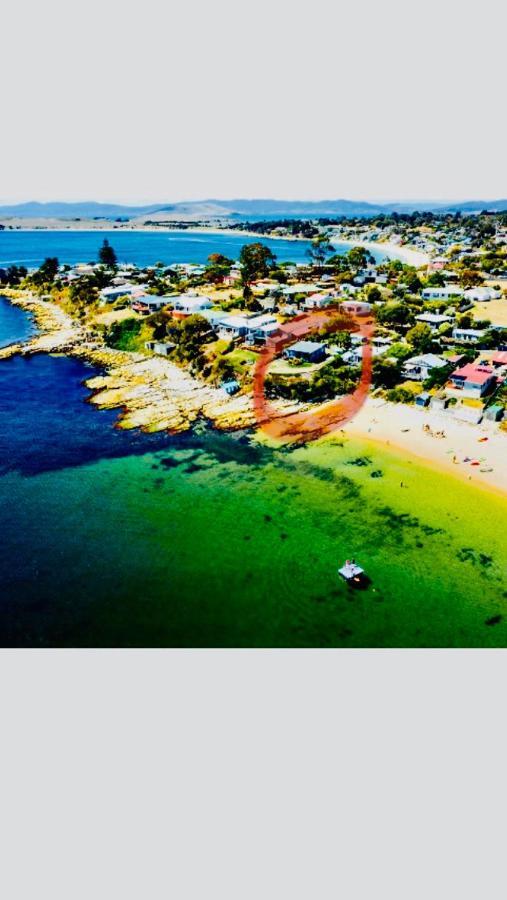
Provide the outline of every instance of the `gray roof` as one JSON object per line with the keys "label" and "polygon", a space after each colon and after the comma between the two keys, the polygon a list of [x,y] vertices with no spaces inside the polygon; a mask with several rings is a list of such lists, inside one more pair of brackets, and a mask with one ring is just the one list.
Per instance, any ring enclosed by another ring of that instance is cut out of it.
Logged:
{"label": "gray roof", "polygon": [[290,347],[288,349],[297,353],[311,353],[326,347],[324,343],[315,342],[311,341],[307,341],[301,340],[294,344]]}
{"label": "gray roof", "polygon": [[413,357],[406,360],[406,364],[422,366],[425,366],[429,368],[443,368],[448,362],[435,354],[428,353],[423,355]]}

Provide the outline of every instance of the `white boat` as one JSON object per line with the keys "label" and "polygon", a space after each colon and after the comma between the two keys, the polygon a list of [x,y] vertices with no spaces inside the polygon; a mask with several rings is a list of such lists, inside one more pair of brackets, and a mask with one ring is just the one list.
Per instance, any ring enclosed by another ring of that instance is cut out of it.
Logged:
{"label": "white boat", "polygon": [[347,582],[353,585],[357,585],[364,584],[367,579],[364,569],[352,560],[346,560],[345,564],[340,568],[338,570],[339,575]]}

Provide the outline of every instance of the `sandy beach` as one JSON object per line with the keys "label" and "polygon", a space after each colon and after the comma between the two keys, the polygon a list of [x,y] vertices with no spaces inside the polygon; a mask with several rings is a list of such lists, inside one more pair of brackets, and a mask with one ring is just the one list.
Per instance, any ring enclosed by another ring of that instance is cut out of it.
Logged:
{"label": "sandy beach", "polygon": [[[500,431],[495,423],[490,422],[474,425],[454,420],[450,415],[370,398],[357,415],[344,429],[349,436],[373,442],[386,448],[401,451],[414,457],[433,468],[444,470],[449,474],[507,496],[507,434]],[[432,432],[444,432],[445,437],[432,437],[430,433],[422,429],[427,424]]]}
{"label": "sandy beach", "polygon": [[[28,297],[25,293],[8,299],[33,313],[40,332],[28,342],[7,347],[0,351],[0,359],[19,353],[65,353],[83,358],[102,369],[103,373],[89,379],[88,386],[92,390],[91,402],[101,408],[117,408],[121,411],[121,428],[139,427],[149,431],[168,429],[172,431],[186,430],[200,416],[204,416],[219,429],[234,429],[255,426],[255,418],[251,395],[243,393],[230,398],[223,390],[201,382],[169,360],[110,349],[100,342],[89,339],[83,328],[72,321],[68,315],[55,304]],[[507,496],[507,433],[500,431],[496,423],[490,422],[474,425],[455,420],[451,414],[435,412],[406,405],[389,403],[382,399],[368,398],[365,404],[344,430],[346,434],[416,458],[431,467],[445,470],[448,474]],[[278,401],[279,414],[288,414],[295,409],[294,404]]]}
{"label": "sandy beach", "polygon": [[372,252],[384,252],[388,257],[398,259],[407,264],[417,268],[427,266],[429,262],[429,256],[423,252],[407,246],[402,246],[385,242],[370,242],[358,240],[348,240],[336,237],[331,240],[331,244],[351,246],[361,246]]}

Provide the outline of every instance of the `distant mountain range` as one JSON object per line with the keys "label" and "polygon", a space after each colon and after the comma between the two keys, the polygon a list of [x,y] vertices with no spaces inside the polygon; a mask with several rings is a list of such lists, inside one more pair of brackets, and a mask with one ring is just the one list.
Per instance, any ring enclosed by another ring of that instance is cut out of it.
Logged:
{"label": "distant mountain range", "polygon": [[343,199],[315,201],[260,199],[247,199],[225,200],[210,199],[202,201],[192,201],[169,204],[160,203],[141,206],[94,202],[32,202],[0,206],[0,218],[39,219],[116,219],[166,221],[225,219],[244,219],[305,218],[346,216],[355,217],[367,217],[396,212],[407,213],[418,211],[475,213],[483,210],[507,212],[507,199],[488,201],[475,200],[449,204],[424,202],[397,202],[378,204]]}

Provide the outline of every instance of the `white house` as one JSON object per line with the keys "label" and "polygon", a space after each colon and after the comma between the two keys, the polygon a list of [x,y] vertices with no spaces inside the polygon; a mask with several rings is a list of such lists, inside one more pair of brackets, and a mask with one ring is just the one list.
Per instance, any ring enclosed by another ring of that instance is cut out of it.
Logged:
{"label": "white house", "polygon": [[131,297],[144,294],[144,288],[138,284],[127,284],[129,283],[102,289],[100,293],[100,298],[103,303],[107,303],[112,302],[121,297],[125,296],[129,296]]}
{"label": "white house", "polygon": [[133,298],[131,302],[131,306],[134,311],[144,314],[149,314],[157,311],[167,305],[170,301],[167,296],[160,296],[144,294],[136,298]]}
{"label": "white house", "polygon": [[464,293],[464,297],[475,302],[488,302],[495,299],[500,299],[502,295],[502,292],[493,288],[485,287],[476,287],[465,291]]}
{"label": "white house", "polygon": [[220,338],[225,339],[233,339],[247,335],[249,315],[236,314],[238,315],[227,315],[221,318],[217,324],[217,331]]}
{"label": "white house", "polygon": [[279,322],[275,319],[274,321],[268,322],[258,325],[252,331],[251,327],[247,332],[245,339],[245,343],[251,345],[264,345],[268,340],[271,337],[279,330]]}
{"label": "white house", "polygon": [[448,364],[444,359],[434,354],[430,353],[412,357],[406,360],[402,369],[402,374],[411,380],[416,381],[422,381],[426,380],[433,369],[439,369],[444,367]]}
{"label": "white house", "polygon": [[[354,366],[358,366],[362,364],[363,348],[363,344],[353,346],[342,354],[339,349],[332,355],[340,355],[347,364]],[[383,354],[386,350],[386,346],[377,346],[372,343],[372,357],[375,358]]]}
{"label": "white house", "polygon": [[443,287],[436,287],[438,286],[424,288],[422,291],[422,298],[426,300],[447,299],[454,297],[461,297],[464,292],[461,288],[451,285],[447,285]]}
{"label": "white house", "polygon": [[462,343],[477,343],[486,335],[484,330],[460,328],[456,327],[453,331],[452,335],[454,339]]}
{"label": "white house", "polygon": [[195,314],[213,307],[213,303],[209,297],[190,293],[175,295],[166,299],[173,307],[177,311],[188,315]]}
{"label": "white house", "polygon": [[345,300],[340,303],[340,307],[343,312],[353,315],[362,316],[367,316],[371,311],[371,304],[365,301]]}
{"label": "white house", "polygon": [[310,295],[305,299],[304,306],[308,309],[320,309],[328,306],[334,302],[335,298],[334,296],[328,293],[315,293]]}
{"label": "white house", "polygon": [[315,293],[315,285],[313,284],[299,283],[283,287],[282,290],[283,295],[290,298],[298,294],[310,294]]}
{"label": "white house", "polygon": [[278,323],[276,317],[269,314],[263,314],[259,315],[255,314],[240,314],[225,316],[218,322],[217,327],[218,335],[223,339],[234,339],[240,337],[252,336],[264,326],[276,324],[278,328]]}
{"label": "white house", "polygon": [[429,326],[434,333],[439,329],[441,325],[453,322],[453,317],[448,315],[436,313],[423,313],[415,317],[416,321],[429,325]]}

